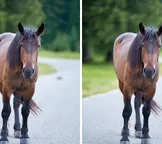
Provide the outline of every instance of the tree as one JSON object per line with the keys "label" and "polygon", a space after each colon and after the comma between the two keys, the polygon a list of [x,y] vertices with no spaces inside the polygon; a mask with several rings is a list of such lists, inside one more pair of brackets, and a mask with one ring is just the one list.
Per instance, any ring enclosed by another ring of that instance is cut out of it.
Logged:
{"label": "tree", "polygon": [[[23,25],[31,25],[37,27],[40,25],[43,20],[45,16],[43,11],[42,10],[42,6],[39,0],[29,0],[24,2],[24,1],[15,0],[9,1],[11,0],[1,0],[0,3],[0,7],[2,7],[2,13],[0,10],[0,15],[2,15],[1,20],[3,25],[1,25],[2,27],[1,32],[9,31],[14,32],[18,31],[17,30],[17,26],[18,22],[22,22]],[[1,4],[2,2],[2,6]]]}
{"label": "tree", "polygon": [[90,1],[89,4],[84,12],[83,16],[83,35],[84,33],[83,41],[84,47],[82,48],[92,47],[96,53],[104,54],[106,58],[108,56],[105,60],[109,59],[110,53],[112,54],[112,50],[114,41],[119,34],[126,32],[138,32],[138,26],[139,22],[142,22],[146,25],[154,25],[158,26],[162,20],[161,14],[160,14],[162,6],[162,4],[158,1],[160,0],[151,1],[153,0],[144,0],[142,1],[138,0],[132,1],[134,0],[105,0],[99,1],[101,0],[97,0],[93,1]]}

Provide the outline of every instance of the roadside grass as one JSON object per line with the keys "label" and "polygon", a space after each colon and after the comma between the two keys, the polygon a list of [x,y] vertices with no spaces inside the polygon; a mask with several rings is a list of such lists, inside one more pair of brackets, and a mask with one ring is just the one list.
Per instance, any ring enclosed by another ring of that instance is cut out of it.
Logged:
{"label": "roadside grass", "polygon": [[116,76],[114,72],[113,64],[111,63],[107,64],[103,63],[99,63],[95,64],[95,63],[93,64],[83,64],[82,75],[82,82],[83,92],[82,90],[83,97],[86,97],[94,94],[101,93],[117,88],[118,83],[117,80]]}
{"label": "roadside grass", "polygon": [[39,66],[39,75],[45,75],[55,73],[57,70],[55,68],[50,65],[44,63],[40,63],[38,64]]}
{"label": "roadside grass", "polygon": [[[83,98],[99,93],[103,93],[114,89],[118,89],[118,81],[114,71],[113,64],[111,63],[105,64],[107,63],[96,63],[98,64],[93,63],[91,64],[83,64],[82,77],[82,84],[83,92],[82,90]],[[162,63],[160,63],[160,76],[162,76]]]}
{"label": "roadside grass", "polygon": [[42,49],[39,51],[39,55],[40,57],[55,58],[59,58],[74,59],[79,59],[80,57],[80,53],[78,52],[62,51],[64,52],[55,52],[47,50]]}

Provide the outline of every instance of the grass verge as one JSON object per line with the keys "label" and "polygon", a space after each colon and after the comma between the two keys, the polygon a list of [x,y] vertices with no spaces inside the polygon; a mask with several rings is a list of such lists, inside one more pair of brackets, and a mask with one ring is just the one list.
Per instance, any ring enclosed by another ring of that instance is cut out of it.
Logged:
{"label": "grass verge", "polygon": [[74,59],[79,59],[80,57],[80,53],[78,52],[62,51],[64,52],[56,52],[44,50],[40,50],[39,52],[39,56],[43,57],[52,58],[59,58]]}
{"label": "grass verge", "polygon": [[106,64],[99,63],[97,64],[83,64],[82,77],[83,75],[82,81],[83,91],[83,97],[86,97],[95,94],[105,92],[112,89],[117,88],[117,80],[116,76],[114,72],[113,64],[112,63]]}
{"label": "grass verge", "polygon": [[55,68],[50,65],[43,63],[39,63],[39,75],[45,75],[49,74],[54,73],[57,71]]}
{"label": "grass verge", "polygon": [[[112,63],[106,64],[99,63],[97,64],[83,64],[82,79],[83,79],[82,81],[83,93],[83,97],[85,97],[99,93],[107,92],[107,91],[118,88],[118,81],[114,71],[113,65]],[[162,76],[162,63],[160,63],[160,76]]]}

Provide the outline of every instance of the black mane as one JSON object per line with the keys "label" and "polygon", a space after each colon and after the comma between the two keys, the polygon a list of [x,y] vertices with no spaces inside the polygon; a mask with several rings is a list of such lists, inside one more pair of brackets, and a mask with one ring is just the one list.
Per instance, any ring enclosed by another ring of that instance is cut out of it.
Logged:
{"label": "black mane", "polygon": [[144,36],[139,32],[138,31],[137,35],[133,41],[130,47],[129,53],[128,56],[128,60],[130,64],[131,68],[133,68],[138,67],[141,63],[141,56],[142,46],[142,42],[146,40],[150,40],[154,39],[157,40],[158,38],[157,33],[157,29],[153,27],[146,27],[146,34],[145,32]]}
{"label": "black mane", "polygon": [[[24,29],[24,33],[23,37],[18,31],[16,34],[9,47],[9,49],[7,55],[7,60],[9,63],[9,67],[12,69],[16,67],[16,66],[21,64],[20,56],[21,48],[21,41],[27,40],[31,38],[32,38],[36,39],[37,37],[36,33],[35,32],[34,28],[29,27],[25,27]],[[26,51],[28,51],[27,49]]]}

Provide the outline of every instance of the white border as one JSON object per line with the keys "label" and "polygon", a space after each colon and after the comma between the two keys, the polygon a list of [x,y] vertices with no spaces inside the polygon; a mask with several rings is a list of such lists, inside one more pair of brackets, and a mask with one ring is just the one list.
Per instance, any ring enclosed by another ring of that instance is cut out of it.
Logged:
{"label": "white border", "polygon": [[82,0],[80,0],[80,144],[82,144]]}

